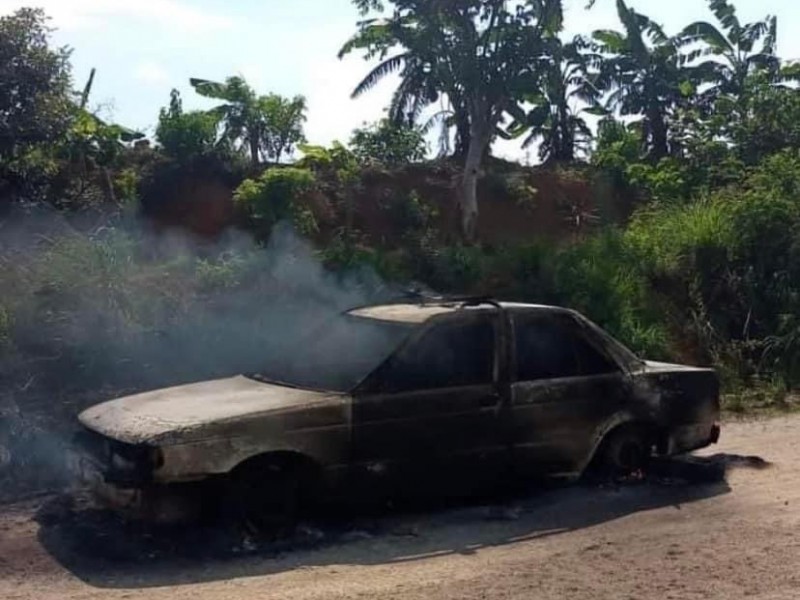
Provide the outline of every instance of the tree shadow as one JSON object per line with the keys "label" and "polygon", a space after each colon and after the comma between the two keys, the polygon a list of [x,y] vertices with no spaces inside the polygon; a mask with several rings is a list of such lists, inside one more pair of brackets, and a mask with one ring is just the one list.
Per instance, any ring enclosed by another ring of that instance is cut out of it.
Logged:
{"label": "tree shadow", "polygon": [[268,543],[255,544],[235,529],[212,524],[176,527],[165,527],[125,521],[112,512],[82,507],[69,497],[56,498],[41,508],[37,515],[40,543],[60,564],[86,583],[101,588],[141,588],[182,585],[279,573],[303,567],[351,564],[369,565],[405,562],[452,554],[471,554],[485,548],[547,537],[604,523],[639,512],[670,506],[679,511],[686,504],[726,494],[730,491],[724,476],[731,466],[761,468],[768,464],[755,457],[718,456],[692,459],[685,468],[672,462],[662,464],[643,480],[621,484],[586,484],[532,491],[487,502],[444,507],[434,499],[426,506],[369,516],[341,517],[298,527],[290,537]]}

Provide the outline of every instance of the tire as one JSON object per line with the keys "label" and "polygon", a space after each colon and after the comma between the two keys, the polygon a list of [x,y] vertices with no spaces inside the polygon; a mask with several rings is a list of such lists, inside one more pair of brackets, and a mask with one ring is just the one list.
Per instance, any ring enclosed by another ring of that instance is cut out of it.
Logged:
{"label": "tire", "polygon": [[645,428],[636,426],[624,426],[612,432],[604,441],[599,458],[599,466],[603,474],[614,477],[624,477],[645,471],[649,464],[652,455],[653,443]]}
{"label": "tire", "polygon": [[242,466],[233,472],[227,491],[225,505],[227,514],[249,533],[260,536],[277,537],[287,533],[296,525],[302,504],[305,479],[303,471],[300,467],[289,462],[271,462],[257,461]]}

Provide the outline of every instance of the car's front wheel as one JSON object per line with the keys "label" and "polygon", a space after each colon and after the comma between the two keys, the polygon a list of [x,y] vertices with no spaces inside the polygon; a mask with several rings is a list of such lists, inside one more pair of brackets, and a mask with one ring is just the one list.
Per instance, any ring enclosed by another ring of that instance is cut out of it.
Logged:
{"label": "car's front wheel", "polygon": [[257,461],[244,465],[234,471],[227,487],[227,498],[225,503],[228,514],[239,524],[251,533],[260,535],[279,536],[289,531],[296,523],[305,500],[304,493],[308,488],[306,475],[300,467],[287,462]]}

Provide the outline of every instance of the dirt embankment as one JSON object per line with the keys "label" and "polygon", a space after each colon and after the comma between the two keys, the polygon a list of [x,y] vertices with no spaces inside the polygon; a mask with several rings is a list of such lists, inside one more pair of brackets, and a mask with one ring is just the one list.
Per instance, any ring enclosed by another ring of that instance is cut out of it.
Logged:
{"label": "dirt embankment", "polygon": [[[72,512],[53,499],[0,509],[0,597],[19,600],[134,598],[181,600],[297,598],[369,598],[428,599],[432,598],[641,599],[757,598],[763,600],[796,599],[800,588],[800,417],[727,425],[722,444],[709,453],[726,452],[716,463],[728,465],[727,482],[692,484],[664,479],[620,487],[575,487],[545,492],[498,506],[471,507],[350,523],[347,527],[301,530],[302,543],[291,549],[275,547],[269,552],[248,552],[247,544],[227,546],[228,540],[211,540],[201,530],[155,533],[131,527],[97,527],[99,516]],[[758,455],[774,464],[767,469],[757,461],[730,460],[733,455]]]}
{"label": "dirt embankment", "polygon": [[[590,231],[600,222],[624,222],[631,214],[635,200],[629,192],[615,189],[604,177],[588,168],[563,170],[541,167],[529,168],[499,161],[485,170],[478,187],[479,216],[478,233],[480,241],[489,245],[529,242],[534,239],[557,241],[569,240]],[[458,195],[461,169],[451,163],[427,163],[406,166],[398,169],[366,168],[359,172],[359,184],[348,188],[322,174],[318,176],[318,189],[308,197],[296,199],[311,210],[320,229],[314,240],[321,244],[327,243],[348,221],[372,245],[393,248],[407,244],[408,232],[421,228],[420,215],[414,213],[424,206],[430,217],[425,227],[432,227],[441,243],[461,240]],[[159,227],[182,228],[204,237],[213,238],[238,221],[232,196],[245,174],[233,175],[218,165],[165,166],[141,191],[144,213]]]}

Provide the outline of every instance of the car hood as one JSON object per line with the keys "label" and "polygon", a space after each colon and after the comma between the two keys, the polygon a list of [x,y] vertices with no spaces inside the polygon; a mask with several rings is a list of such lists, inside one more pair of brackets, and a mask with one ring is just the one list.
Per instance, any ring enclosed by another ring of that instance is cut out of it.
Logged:
{"label": "car hood", "polygon": [[191,433],[214,425],[269,413],[305,408],[319,404],[342,402],[345,397],[340,394],[293,388],[276,384],[259,382],[243,376],[229,378],[162,389],[113,400],[91,407],[80,414],[79,419],[84,426],[108,437],[127,443],[154,443],[190,437]]}

